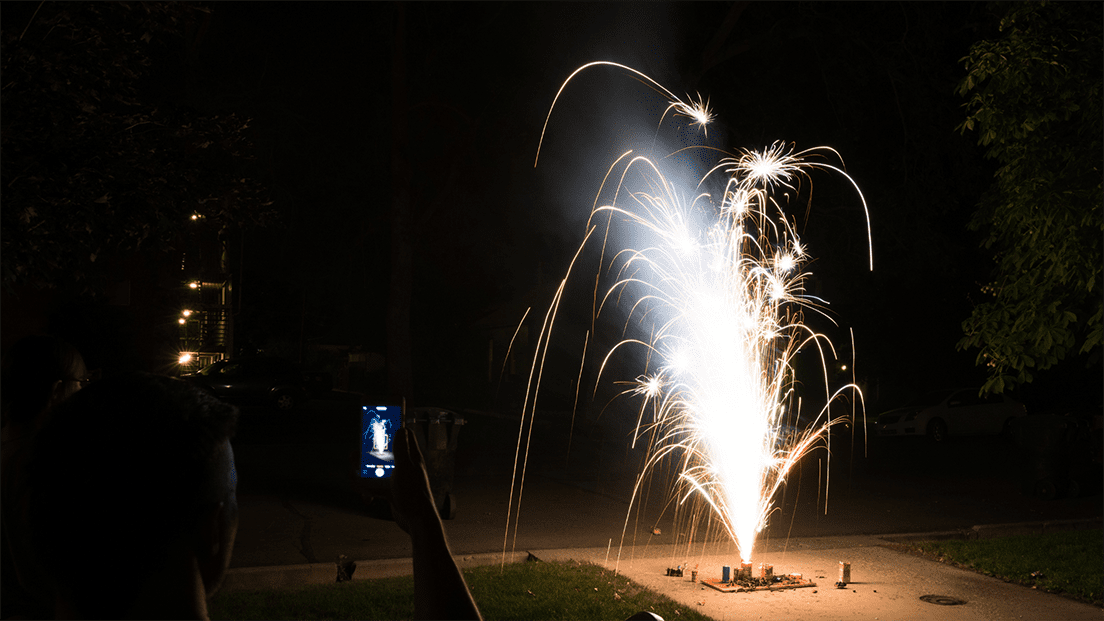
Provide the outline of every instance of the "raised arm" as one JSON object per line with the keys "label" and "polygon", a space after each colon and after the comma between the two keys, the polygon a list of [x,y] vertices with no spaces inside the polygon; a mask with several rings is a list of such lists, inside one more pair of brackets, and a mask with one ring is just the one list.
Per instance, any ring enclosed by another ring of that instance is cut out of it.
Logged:
{"label": "raised arm", "polygon": [[404,427],[396,431],[394,444],[395,466],[392,482],[392,508],[397,523],[411,536],[415,586],[415,619],[482,619],[461,572],[450,551],[443,524],[435,506],[423,458],[412,431]]}

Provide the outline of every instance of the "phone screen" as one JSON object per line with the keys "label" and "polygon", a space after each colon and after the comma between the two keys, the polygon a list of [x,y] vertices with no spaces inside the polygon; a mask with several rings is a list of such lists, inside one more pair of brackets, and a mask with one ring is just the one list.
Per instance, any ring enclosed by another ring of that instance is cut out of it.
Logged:
{"label": "phone screen", "polygon": [[395,434],[402,423],[402,408],[398,406],[363,406],[362,411],[359,477],[369,479],[389,478],[392,474],[395,464],[392,443]]}

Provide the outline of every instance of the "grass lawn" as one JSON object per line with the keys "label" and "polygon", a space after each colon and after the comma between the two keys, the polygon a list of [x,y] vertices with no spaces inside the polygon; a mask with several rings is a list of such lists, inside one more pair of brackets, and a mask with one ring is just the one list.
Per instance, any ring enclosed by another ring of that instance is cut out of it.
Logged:
{"label": "grass lawn", "polygon": [[1063,593],[1086,602],[1100,604],[1104,587],[1104,530],[1081,530],[1077,531],[1062,531],[1044,535],[1026,535],[977,540],[950,540],[907,543],[903,545],[930,558],[1021,584],[1056,593]]}
{"label": "grass lawn", "polygon": [[[513,619],[616,620],[625,619],[642,610],[651,611],[666,619],[705,621],[710,618],[595,565],[573,562],[557,563],[526,562],[506,565],[503,569],[496,565],[464,570],[465,578],[485,619]],[[209,604],[209,614],[212,619],[409,619],[413,618],[414,598],[412,577],[402,577],[309,586],[287,591],[247,591],[219,594]]]}

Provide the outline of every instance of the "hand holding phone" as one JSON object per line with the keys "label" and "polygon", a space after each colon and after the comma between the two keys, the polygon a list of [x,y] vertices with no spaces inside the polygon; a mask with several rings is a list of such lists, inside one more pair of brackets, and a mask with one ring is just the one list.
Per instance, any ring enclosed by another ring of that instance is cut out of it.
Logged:
{"label": "hand holding phone", "polygon": [[396,462],[395,475],[391,481],[391,498],[392,514],[397,524],[407,532],[413,535],[415,529],[425,529],[435,525],[438,529],[443,528],[434,503],[432,491],[422,455],[413,432],[409,429],[403,427],[395,436],[395,454]]}
{"label": "hand holding phone", "polygon": [[397,524],[411,536],[413,554],[415,603],[414,619],[483,619],[449,547],[443,524],[436,508],[424,461],[414,433],[410,428],[402,428],[395,434],[394,447],[396,467],[391,483],[391,499],[392,513]]}

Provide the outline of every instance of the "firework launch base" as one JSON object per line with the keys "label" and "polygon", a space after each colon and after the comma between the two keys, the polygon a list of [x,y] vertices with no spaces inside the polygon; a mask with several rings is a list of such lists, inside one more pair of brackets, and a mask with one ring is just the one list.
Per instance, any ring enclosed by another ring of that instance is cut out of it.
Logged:
{"label": "firework launch base", "polygon": [[807,587],[817,587],[816,583],[796,576],[776,576],[772,578],[755,578],[748,580],[732,580],[728,581],[704,579],[701,584],[719,591],[727,593],[737,593],[759,591],[774,591]]}

